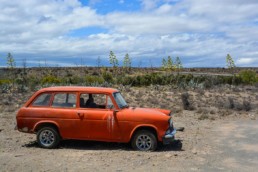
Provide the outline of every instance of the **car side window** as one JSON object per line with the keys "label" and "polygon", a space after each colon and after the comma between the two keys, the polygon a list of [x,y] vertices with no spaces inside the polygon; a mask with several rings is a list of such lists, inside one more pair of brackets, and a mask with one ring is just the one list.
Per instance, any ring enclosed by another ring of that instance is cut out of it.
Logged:
{"label": "car side window", "polygon": [[80,107],[83,108],[96,108],[105,109],[106,107],[106,95],[104,94],[96,94],[88,93],[84,93],[80,95]]}
{"label": "car side window", "polygon": [[55,93],[54,99],[52,105],[52,107],[60,107],[75,108],[76,106],[76,94],[74,93],[57,93],[56,95]]}
{"label": "car side window", "polygon": [[51,95],[51,93],[44,93],[40,95],[39,95],[33,103],[32,106],[49,106]]}

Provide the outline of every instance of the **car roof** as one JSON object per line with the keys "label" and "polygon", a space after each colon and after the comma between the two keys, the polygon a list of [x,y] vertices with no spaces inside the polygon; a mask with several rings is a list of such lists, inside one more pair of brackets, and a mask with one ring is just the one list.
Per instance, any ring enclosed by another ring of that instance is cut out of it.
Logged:
{"label": "car roof", "polygon": [[105,93],[111,93],[118,92],[118,90],[117,89],[101,87],[91,87],[75,86],[54,86],[56,87],[52,87],[44,88],[38,91],[42,92],[55,91],[61,91],[59,92],[66,91],[70,91],[74,92],[78,91],[82,92],[86,91],[84,92],[88,92]]}

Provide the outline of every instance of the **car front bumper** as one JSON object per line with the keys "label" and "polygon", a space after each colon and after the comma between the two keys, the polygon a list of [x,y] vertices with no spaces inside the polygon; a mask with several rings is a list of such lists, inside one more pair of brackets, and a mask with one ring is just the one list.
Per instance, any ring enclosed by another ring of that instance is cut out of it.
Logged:
{"label": "car front bumper", "polygon": [[163,136],[162,140],[164,145],[166,145],[174,142],[175,140],[176,129],[174,129],[171,133],[167,133]]}

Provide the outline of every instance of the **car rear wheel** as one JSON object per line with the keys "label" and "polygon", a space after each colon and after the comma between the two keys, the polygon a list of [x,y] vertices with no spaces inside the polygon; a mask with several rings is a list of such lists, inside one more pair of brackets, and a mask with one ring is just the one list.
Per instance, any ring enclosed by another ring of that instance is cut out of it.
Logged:
{"label": "car rear wheel", "polygon": [[56,129],[55,129],[52,127],[44,127],[40,129],[37,133],[37,141],[39,145],[43,148],[47,148],[49,149],[57,147],[60,141],[60,136]]}
{"label": "car rear wheel", "polygon": [[145,151],[152,151],[156,150],[157,146],[157,139],[155,135],[150,131],[146,130],[141,130],[136,133],[135,134],[131,142],[132,147],[136,150]]}

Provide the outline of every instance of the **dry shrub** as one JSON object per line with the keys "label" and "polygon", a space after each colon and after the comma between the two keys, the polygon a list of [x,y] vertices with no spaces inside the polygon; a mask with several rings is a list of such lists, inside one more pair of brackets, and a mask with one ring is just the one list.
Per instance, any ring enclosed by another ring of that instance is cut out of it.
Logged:
{"label": "dry shrub", "polygon": [[228,97],[229,104],[229,108],[232,109],[236,108],[235,107],[235,105],[234,101],[232,97]]}
{"label": "dry shrub", "polygon": [[202,114],[198,117],[198,120],[202,120],[209,119],[209,115],[204,113]]}
{"label": "dry shrub", "polygon": [[202,108],[198,108],[196,112],[196,113],[203,114],[208,114],[209,112],[208,108],[206,108],[200,107]]}
{"label": "dry shrub", "polygon": [[239,111],[245,110],[246,111],[250,111],[251,109],[251,103],[249,101],[245,100],[244,99],[242,104],[236,101],[234,101],[232,97],[230,97],[228,98],[229,102],[229,109],[233,109]]}
{"label": "dry shrub", "polygon": [[214,114],[212,115],[216,114],[216,110],[215,109],[211,109],[210,112],[210,114]]}
{"label": "dry shrub", "polygon": [[232,114],[232,112],[228,110],[222,110],[219,112],[220,116],[227,116]]}
{"label": "dry shrub", "polygon": [[242,111],[243,109],[243,105],[238,102],[236,102],[235,105],[234,109],[238,111]]}
{"label": "dry shrub", "polygon": [[243,100],[243,109],[246,111],[250,111],[251,109],[251,103],[249,101],[245,100]]}
{"label": "dry shrub", "polygon": [[222,98],[220,98],[216,97],[216,104],[218,108],[224,108],[225,102]]}
{"label": "dry shrub", "polygon": [[161,103],[159,107],[162,109],[169,109],[167,103]]}
{"label": "dry shrub", "polygon": [[190,104],[189,99],[188,101],[189,97],[189,94],[187,93],[182,93],[181,96],[182,101],[184,110],[189,110]]}
{"label": "dry shrub", "polygon": [[189,95],[186,91],[186,93],[182,93],[181,96],[181,98],[183,105],[184,110],[194,110],[194,108],[190,102],[189,101]]}

